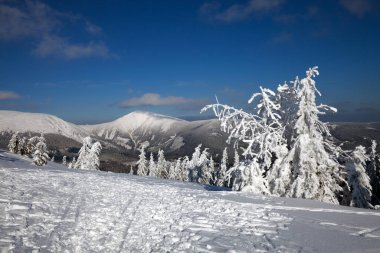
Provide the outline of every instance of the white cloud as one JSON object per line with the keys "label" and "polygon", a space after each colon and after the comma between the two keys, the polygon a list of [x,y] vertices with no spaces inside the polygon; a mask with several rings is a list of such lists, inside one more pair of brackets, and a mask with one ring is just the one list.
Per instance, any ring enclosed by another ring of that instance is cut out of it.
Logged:
{"label": "white cloud", "polygon": [[15,99],[19,98],[20,96],[14,92],[8,91],[0,91],[0,100]]}
{"label": "white cloud", "polygon": [[64,39],[59,37],[50,36],[43,38],[37,46],[33,51],[34,54],[40,57],[45,57],[54,56],[64,58],[69,60],[74,59],[90,57],[96,56],[103,57],[109,57],[110,55],[108,48],[104,44],[100,43],[92,42],[92,41],[86,44],[73,44]]}
{"label": "white cloud", "polygon": [[34,45],[38,45],[32,50],[34,55],[43,57],[56,56],[68,59],[76,59],[86,57],[110,57],[109,50],[103,42],[95,42],[92,40],[82,44],[74,43],[70,40],[63,37],[58,33],[67,25],[71,23],[93,36],[101,34],[102,29],[81,16],[68,13],[63,13],[53,9],[49,6],[43,3],[36,1],[30,1],[15,2],[11,1],[0,2],[0,40],[7,41],[25,39],[32,39]]}
{"label": "white cloud", "polygon": [[360,17],[361,17],[365,14],[371,11],[371,1],[369,0],[340,0],[341,5],[348,11],[354,15]]}
{"label": "white cloud", "polygon": [[124,101],[119,104],[119,106],[125,108],[129,108],[143,106],[160,106],[177,105],[181,105],[179,109],[188,110],[192,110],[196,107],[198,108],[200,104],[205,105],[208,100],[200,99],[189,99],[187,98],[174,96],[162,97],[158,94],[154,93],[147,93],[139,97],[131,98]]}
{"label": "white cloud", "polygon": [[231,6],[224,10],[220,10],[220,5],[216,2],[207,2],[200,7],[200,13],[207,16],[212,19],[224,22],[232,22],[244,20],[256,14],[269,11],[274,9],[280,6],[285,0],[251,0],[244,4],[235,4]]}

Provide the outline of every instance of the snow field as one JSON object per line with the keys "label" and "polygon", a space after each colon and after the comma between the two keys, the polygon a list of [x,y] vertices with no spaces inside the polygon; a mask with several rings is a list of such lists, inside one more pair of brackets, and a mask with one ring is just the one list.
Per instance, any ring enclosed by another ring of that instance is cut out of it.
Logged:
{"label": "snow field", "polygon": [[80,171],[16,168],[0,168],[0,203],[0,247],[3,251],[26,252],[191,252],[231,252],[274,251],[278,249],[297,250],[295,246],[291,247],[277,236],[280,230],[285,230],[291,219],[262,207],[253,208],[230,201],[212,197],[209,192],[202,189],[196,189],[180,186],[185,184],[155,180],[134,176]]}

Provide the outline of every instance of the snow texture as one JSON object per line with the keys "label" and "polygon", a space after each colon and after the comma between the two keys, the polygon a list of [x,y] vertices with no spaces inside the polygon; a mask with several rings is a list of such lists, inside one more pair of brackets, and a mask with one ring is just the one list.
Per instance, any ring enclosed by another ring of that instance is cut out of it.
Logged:
{"label": "snow texture", "polygon": [[27,252],[376,252],[380,247],[380,212],[370,211],[347,207],[334,206],[316,201],[256,196],[251,193],[223,191],[224,188],[211,188],[197,184],[155,179],[150,177],[144,177],[84,170],[70,170],[61,165],[49,162],[46,167],[38,167],[32,164],[31,159],[0,151],[0,251]]}

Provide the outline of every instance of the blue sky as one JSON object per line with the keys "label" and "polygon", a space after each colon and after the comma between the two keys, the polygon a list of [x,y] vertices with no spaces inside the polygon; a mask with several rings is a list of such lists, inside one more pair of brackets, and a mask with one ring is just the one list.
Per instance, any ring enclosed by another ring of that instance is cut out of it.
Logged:
{"label": "blue sky", "polygon": [[274,89],[280,83],[291,80],[298,75],[302,77],[308,67],[319,65],[320,75],[316,80],[319,89],[323,95],[321,102],[337,107],[338,113],[327,118],[332,121],[380,121],[380,3],[374,0],[351,0],[321,1],[275,0],[209,1],[199,0],[147,1],[143,0],[75,1],[26,1],[0,0],[0,109],[49,113],[75,123],[90,123],[111,120],[135,110],[145,110],[180,117],[198,116],[203,105],[213,102],[216,94],[222,103],[249,109],[247,101],[260,85]]}

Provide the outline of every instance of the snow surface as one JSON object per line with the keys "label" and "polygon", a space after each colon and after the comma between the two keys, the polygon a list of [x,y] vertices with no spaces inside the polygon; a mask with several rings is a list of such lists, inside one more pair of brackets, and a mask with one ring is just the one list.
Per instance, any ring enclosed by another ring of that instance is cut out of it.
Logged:
{"label": "snow surface", "polygon": [[380,212],[332,205],[311,200],[264,197],[247,193],[226,191],[222,188],[218,188],[174,181],[112,173],[77,170],[71,170],[51,162],[45,167],[38,167],[32,164],[30,159],[0,151],[0,252],[157,252],[378,252],[380,248]]}

